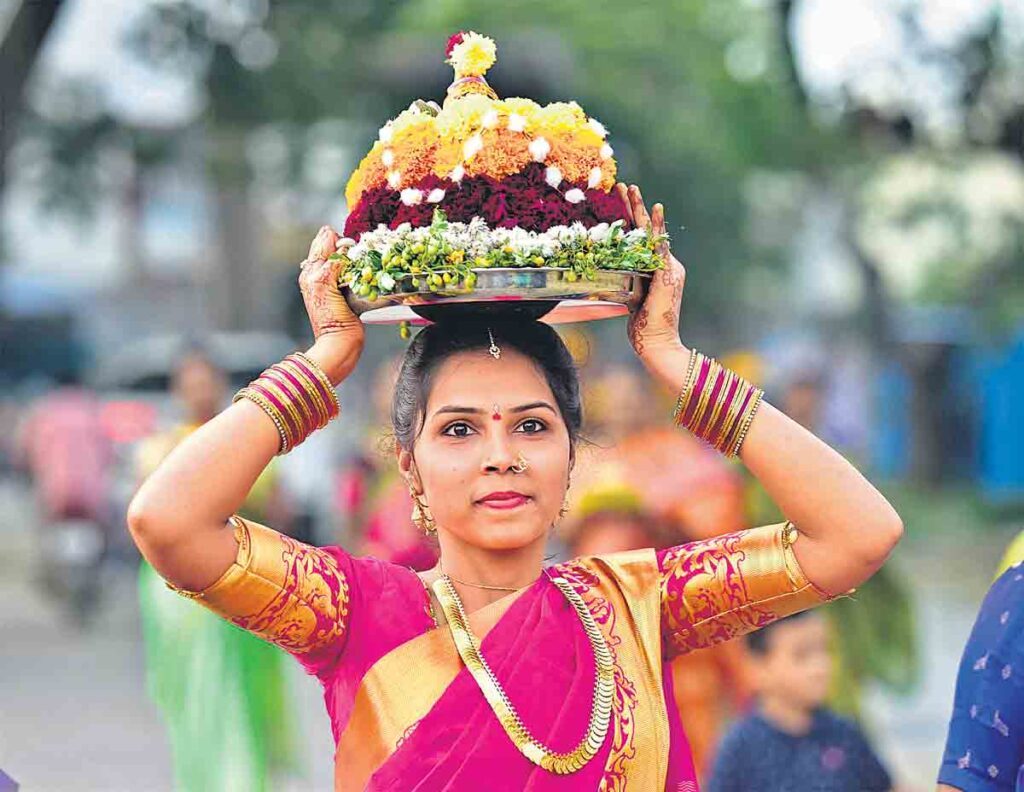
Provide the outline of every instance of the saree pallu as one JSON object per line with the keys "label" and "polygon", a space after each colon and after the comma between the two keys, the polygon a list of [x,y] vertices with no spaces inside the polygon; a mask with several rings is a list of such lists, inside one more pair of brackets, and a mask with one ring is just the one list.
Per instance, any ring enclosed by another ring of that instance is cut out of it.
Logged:
{"label": "saree pallu", "polygon": [[534,584],[469,615],[470,624],[495,675],[533,736],[554,751],[566,752],[577,746],[587,731],[595,684],[595,655],[578,616],[549,577],[561,576],[580,594],[613,655],[614,691],[609,731],[597,755],[577,772],[555,776],[528,761],[509,738],[458,655],[449,629],[435,626],[425,585],[413,571],[369,558],[354,558],[338,548],[312,548],[257,524],[233,518],[239,549],[237,560],[216,583],[201,592],[183,594],[290,652],[322,682],[336,743],[336,791],[405,792],[613,790],[617,792],[696,792],[698,787],[686,739],[676,713],[667,661],[676,655],[724,641],[825,599],[804,577],[790,548],[797,534],[791,525],[768,526],[662,551],[642,550],[576,560],[549,568]]}

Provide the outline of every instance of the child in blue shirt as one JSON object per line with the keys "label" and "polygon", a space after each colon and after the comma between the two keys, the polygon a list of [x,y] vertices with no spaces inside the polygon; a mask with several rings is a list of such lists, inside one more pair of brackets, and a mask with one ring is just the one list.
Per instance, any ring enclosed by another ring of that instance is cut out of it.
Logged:
{"label": "child in blue shirt", "polygon": [[748,637],[754,685],[759,697],[755,712],[733,725],[720,746],[707,792],[889,792],[892,788],[891,779],[856,725],[831,713],[824,706],[833,672],[827,625],[822,615],[807,611],[777,622]]}

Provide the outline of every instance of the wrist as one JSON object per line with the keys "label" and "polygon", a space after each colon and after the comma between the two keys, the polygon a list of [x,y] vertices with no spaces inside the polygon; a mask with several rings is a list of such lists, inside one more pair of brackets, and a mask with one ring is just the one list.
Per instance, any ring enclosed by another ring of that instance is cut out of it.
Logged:
{"label": "wrist", "polygon": [[641,359],[647,371],[673,393],[677,393],[682,389],[689,364],[691,354],[691,350],[678,340],[665,346],[649,347]]}
{"label": "wrist", "polygon": [[335,387],[350,375],[356,364],[362,350],[362,341],[355,341],[349,337],[327,333],[320,336],[304,354],[320,368]]}

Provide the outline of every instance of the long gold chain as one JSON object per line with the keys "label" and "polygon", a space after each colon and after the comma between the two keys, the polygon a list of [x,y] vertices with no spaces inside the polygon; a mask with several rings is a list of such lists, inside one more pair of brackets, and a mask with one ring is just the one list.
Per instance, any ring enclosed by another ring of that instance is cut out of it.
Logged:
{"label": "long gold chain", "polygon": [[431,584],[448,620],[458,652],[512,742],[533,763],[555,774],[569,774],[579,770],[596,755],[606,737],[610,720],[614,687],[614,665],[607,644],[582,598],[563,577],[549,578],[562,592],[577,613],[593,649],[596,668],[596,684],[587,733],[577,747],[566,753],[554,752],[534,737],[526,727],[480,651],[478,642],[470,627],[462,602],[449,576],[443,574]]}

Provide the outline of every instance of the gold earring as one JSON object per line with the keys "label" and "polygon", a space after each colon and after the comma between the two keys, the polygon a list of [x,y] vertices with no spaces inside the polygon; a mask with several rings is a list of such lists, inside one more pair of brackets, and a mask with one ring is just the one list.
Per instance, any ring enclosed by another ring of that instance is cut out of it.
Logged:
{"label": "gold earring", "polygon": [[422,495],[411,488],[410,493],[413,501],[413,505],[411,517],[413,523],[419,527],[425,535],[430,535],[436,533],[436,526],[431,512]]}

